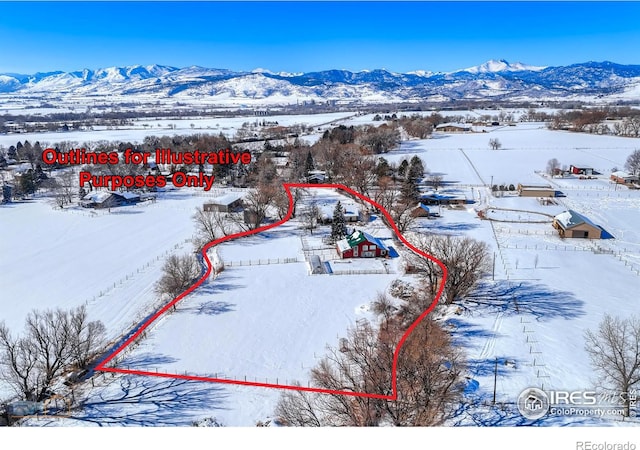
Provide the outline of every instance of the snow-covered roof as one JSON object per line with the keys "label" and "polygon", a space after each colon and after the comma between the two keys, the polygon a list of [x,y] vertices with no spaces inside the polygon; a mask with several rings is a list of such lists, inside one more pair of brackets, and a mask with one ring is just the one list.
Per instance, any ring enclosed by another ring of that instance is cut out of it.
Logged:
{"label": "snow-covered roof", "polygon": [[635,178],[633,175],[627,172],[623,171],[614,171],[616,172],[612,172],[611,175],[616,177],[619,178]]}
{"label": "snow-covered roof", "polygon": [[338,241],[337,241],[336,245],[339,251],[342,253],[350,249],[352,247],[351,246],[348,240],[346,238]]}
{"label": "snow-covered roof", "polygon": [[102,203],[112,195],[112,191],[94,191],[96,192],[91,192],[85,195],[82,200],[84,201],[96,203]]}
{"label": "snow-covered roof", "polygon": [[[333,216],[334,209],[337,202],[331,202],[333,203],[322,204],[318,205],[319,213],[322,220],[332,220]],[[349,202],[341,203],[344,211],[344,217],[347,218],[359,217],[360,211],[357,205]]]}
{"label": "snow-covered roof", "polygon": [[532,184],[528,185],[520,184],[519,187],[521,189],[553,189],[551,185],[545,184],[538,184],[540,185]]}
{"label": "snow-covered roof", "polygon": [[582,224],[586,224],[594,227],[599,229],[599,227],[586,217],[580,214],[573,210],[568,210],[555,216],[555,220],[565,229],[569,229]]}
{"label": "snow-covered roof", "polygon": [[223,205],[227,206],[230,205],[243,197],[242,193],[229,193],[222,196],[213,199],[206,203],[218,205]]}
{"label": "snow-covered roof", "polygon": [[135,199],[139,198],[141,196],[138,194],[126,191],[121,191],[123,192],[113,192],[115,193],[113,194],[120,195],[126,199],[128,200]]}
{"label": "snow-covered roof", "polygon": [[85,195],[82,199],[83,202],[97,203],[98,204],[103,202],[113,195],[119,196],[124,198],[128,200],[136,199],[140,198],[140,195],[132,192],[124,191],[120,192],[116,191],[94,191],[96,192],[91,192]]}
{"label": "snow-covered roof", "polygon": [[343,252],[344,251],[354,247],[363,242],[367,241],[375,245],[379,248],[384,250],[388,250],[388,248],[380,239],[373,236],[365,232],[357,230],[355,230],[348,236],[342,240],[337,242],[338,249]]}

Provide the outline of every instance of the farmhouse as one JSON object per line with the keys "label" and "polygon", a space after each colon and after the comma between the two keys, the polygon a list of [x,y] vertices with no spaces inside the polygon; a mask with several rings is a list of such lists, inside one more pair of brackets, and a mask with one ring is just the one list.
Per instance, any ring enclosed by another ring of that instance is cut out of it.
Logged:
{"label": "farmhouse", "polygon": [[465,124],[455,123],[444,123],[436,126],[435,131],[442,132],[456,133],[469,132],[471,131],[471,126]]}
{"label": "farmhouse", "polygon": [[596,173],[593,168],[590,167],[585,165],[570,165],[569,170],[570,173],[576,175],[585,175],[590,176],[596,174]]}
{"label": "farmhouse", "polygon": [[[360,210],[356,205],[350,202],[341,202],[344,212],[344,217],[346,222],[355,222],[359,221],[361,217]],[[326,204],[318,205],[319,213],[319,222],[323,224],[327,224],[332,223],[333,219],[333,214],[335,207],[336,203],[328,203]]]}
{"label": "farmhouse", "polygon": [[616,183],[626,185],[631,185],[635,184],[639,182],[639,177],[628,173],[623,171],[617,171],[612,173],[610,179]]}
{"label": "farmhouse", "polygon": [[80,201],[80,205],[83,207],[101,209],[121,206],[134,204],[140,202],[140,196],[134,193],[123,191],[124,192],[106,191],[92,192],[84,196]]}
{"label": "farmhouse", "polygon": [[586,217],[572,210],[568,210],[554,217],[553,223],[553,227],[558,230],[560,237],[565,238],[577,238],[600,239],[602,238],[602,229]]}
{"label": "farmhouse", "polygon": [[315,184],[319,184],[325,182],[326,178],[326,172],[321,170],[310,170],[306,179],[307,184],[308,183]]}
{"label": "farmhouse", "polygon": [[526,197],[556,197],[557,195],[556,191],[549,185],[528,185],[518,184],[517,188],[519,196]]}
{"label": "farmhouse", "polygon": [[354,232],[350,235],[336,243],[336,249],[340,258],[366,258],[384,256],[388,256],[389,250],[387,246],[378,238],[374,237],[367,233],[356,230],[355,229]]}
{"label": "farmhouse", "polygon": [[238,193],[231,193],[215,198],[210,201],[206,202],[203,206],[203,211],[230,212],[242,207],[242,194]]}

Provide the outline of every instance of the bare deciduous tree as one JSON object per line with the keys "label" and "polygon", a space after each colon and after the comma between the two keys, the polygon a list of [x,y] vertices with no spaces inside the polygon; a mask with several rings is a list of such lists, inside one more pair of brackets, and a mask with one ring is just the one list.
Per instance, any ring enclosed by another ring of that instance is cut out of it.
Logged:
{"label": "bare deciduous tree", "polygon": [[559,162],[556,158],[552,158],[547,162],[546,173],[552,176],[556,174],[560,167],[560,163]]}
{"label": "bare deciduous tree", "polygon": [[496,138],[491,138],[489,141],[489,147],[493,150],[497,150],[501,148],[502,146],[501,142]]}
{"label": "bare deciduous tree", "polygon": [[[390,423],[397,426],[429,426],[441,424],[451,413],[460,393],[461,377],[464,367],[464,360],[461,353],[454,349],[447,334],[434,322],[426,318],[415,329],[405,342],[398,357],[397,378],[397,400],[338,394],[319,394],[296,391],[283,394],[275,412],[285,424],[296,426],[376,426]],[[312,371],[311,376],[314,386],[334,391],[362,392],[392,396],[391,371],[395,350],[404,330],[399,320],[392,318],[385,320],[378,333],[367,321],[360,321],[341,342],[338,349],[330,348],[328,353]]]}
{"label": "bare deciduous tree", "polygon": [[[467,237],[457,237],[449,235],[434,235],[414,234],[409,238],[415,246],[430,255],[434,256],[446,266],[448,274],[443,294],[445,303],[450,304],[470,293],[480,279],[489,269],[488,246],[483,242]],[[421,273],[427,283],[428,288],[433,295],[437,292],[442,275],[442,270],[436,262],[418,255],[412,254],[409,258],[409,263]]]}
{"label": "bare deciduous tree", "polygon": [[320,211],[318,207],[316,201],[311,202],[304,214],[304,220],[305,228],[309,230],[312,235],[314,230],[318,226],[318,222],[320,217]]}
{"label": "bare deciduous tree", "polygon": [[634,175],[640,175],[640,148],[632,152],[626,160],[625,167],[628,171]]}
{"label": "bare deciduous tree", "polygon": [[196,211],[192,217],[195,224],[198,235],[196,245],[197,248],[201,248],[208,243],[213,241],[222,236],[226,236],[232,233],[233,227],[233,222],[227,213],[221,212],[217,210],[204,210],[204,208],[196,208]]}
{"label": "bare deciduous tree", "polygon": [[635,316],[623,319],[606,314],[600,323],[597,331],[587,330],[585,334],[585,347],[594,368],[600,375],[602,383],[621,395],[624,401],[624,415],[628,417],[630,413],[632,392],[640,382],[640,319]]}
{"label": "bare deciduous tree", "polygon": [[96,355],[97,350],[101,348],[105,340],[105,334],[106,330],[104,324],[100,321],[90,321],[87,312],[86,307],[83,305],[71,311],[70,319],[71,337],[71,353],[72,363],[79,369],[84,369],[88,367],[91,361]]}
{"label": "bare deciduous tree", "polygon": [[192,285],[200,274],[200,268],[197,259],[191,254],[186,254],[181,256],[173,254],[167,258],[163,267],[163,275],[156,285],[156,292],[160,294],[167,294],[173,298],[183,292]]}
{"label": "bare deciduous tree", "polygon": [[442,175],[434,174],[430,176],[429,175],[428,182],[435,188],[433,189],[438,190],[440,186],[441,187],[443,183],[443,179]]}
{"label": "bare deciduous tree", "polygon": [[89,321],[85,307],[80,307],[69,311],[58,310],[32,311],[27,317],[24,335],[20,337],[13,337],[5,325],[0,322],[0,372],[2,376],[22,398],[32,401],[41,401],[46,399],[54,382],[68,368],[86,368],[103,344],[104,326],[100,321]]}

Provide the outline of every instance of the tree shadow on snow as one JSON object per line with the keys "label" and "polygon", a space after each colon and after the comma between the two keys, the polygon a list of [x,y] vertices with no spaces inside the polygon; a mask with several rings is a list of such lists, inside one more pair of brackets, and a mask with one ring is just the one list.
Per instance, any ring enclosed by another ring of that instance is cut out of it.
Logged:
{"label": "tree shadow on snow", "polygon": [[221,301],[205,301],[207,302],[202,302],[197,305],[188,307],[182,307],[177,310],[177,312],[182,313],[194,313],[198,315],[206,315],[213,316],[229,312],[235,311],[235,304],[227,302]]}
{"label": "tree shadow on snow", "polygon": [[130,367],[139,370],[144,370],[150,368],[155,368],[164,364],[169,364],[178,361],[178,359],[169,356],[152,353],[143,353],[133,356],[128,357],[118,366],[123,367]]}
{"label": "tree shadow on snow", "polygon": [[420,228],[429,230],[433,232],[441,232],[449,234],[454,234],[459,235],[479,227],[481,225],[474,223],[461,222],[459,223],[444,223],[437,220],[433,221],[429,220],[430,221],[422,221]]}
{"label": "tree shadow on snow", "polygon": [[[82,402],[73,412],[73,419],[101,426],[188,426],[204,414],[209,414],[216,410],[226,409],[223,404],[228,395],[220,385],[186,380],[164,379],[146,376],[125,375],[115,377],[107,387],[95,389],[91,397]],[[106,374],[107,380],[110,375]]]}
{"label": "tree shadow on snow", "polygon": [[471,312],[488,308],[495,311],[503,311],[505,315],[528,314],[533,316],[539,321],[557,318],[574,319],[584,315],[584,301],[576,298],[573,293],[556,289],[551,289],[544,285],[514,281],[498,281],[496,282],[484,282],[469,296],[465,300],[465,307]]}

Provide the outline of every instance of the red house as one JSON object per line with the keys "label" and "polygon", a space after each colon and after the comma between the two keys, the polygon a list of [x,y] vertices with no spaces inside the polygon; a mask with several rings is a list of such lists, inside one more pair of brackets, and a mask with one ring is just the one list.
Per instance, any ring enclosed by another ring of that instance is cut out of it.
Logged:
{"label": "red house", "polygon": [[336,243],[336,249],[341,258],[362,258],[386,256],[389,254],[389,249],[381,240],[361,231],[355,230],[352,234],[341,240]]}

